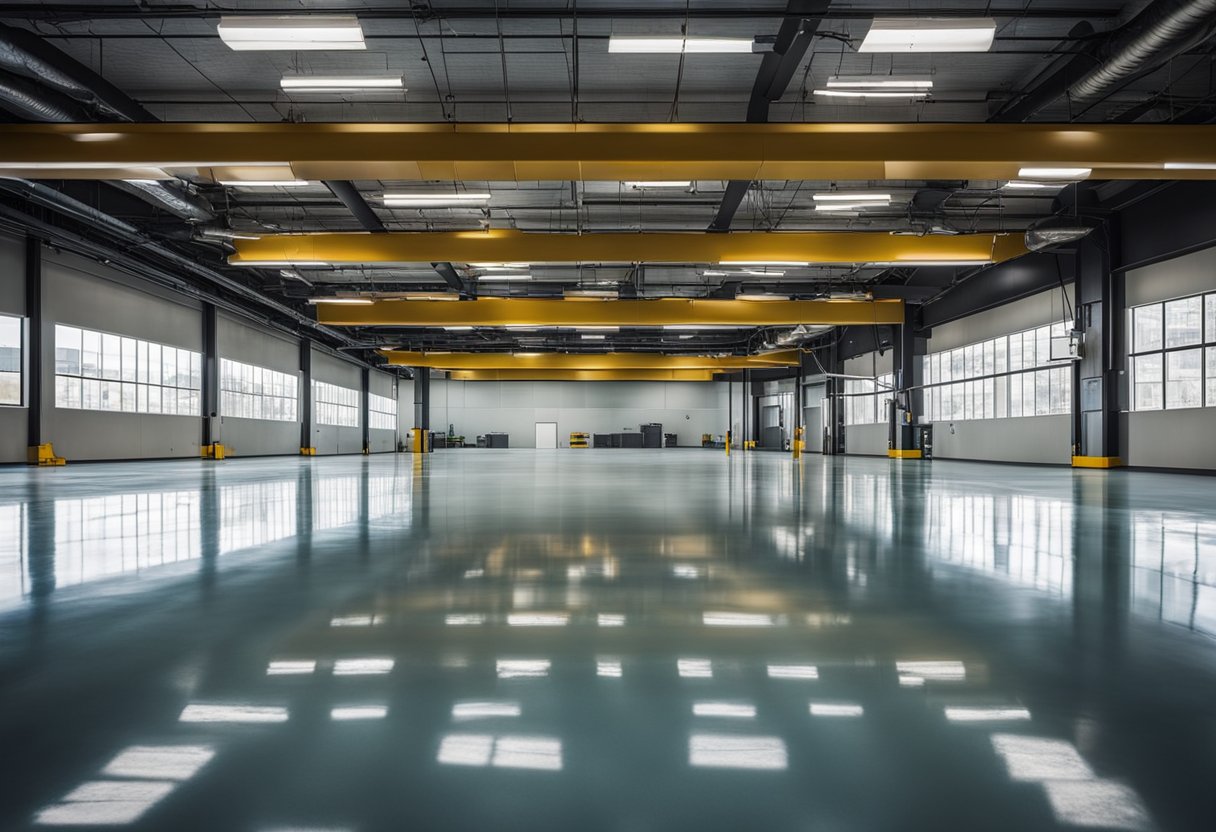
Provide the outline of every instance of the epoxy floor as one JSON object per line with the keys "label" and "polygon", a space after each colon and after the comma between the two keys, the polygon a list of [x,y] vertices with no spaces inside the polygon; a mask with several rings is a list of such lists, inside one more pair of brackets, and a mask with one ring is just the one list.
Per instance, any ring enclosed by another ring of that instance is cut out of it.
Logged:
{"label": "epoxy floor", "polygon": [[69,826],[140,830],[605,830],[635,832],[678,830],[1210,830],[1216,822],[1216,510],[1212,479],[1177,475],[809,457],[796,466],[785,455],[687,450],[443,450],[424,460],[401,456],[108,464],[0,471],[0,829]]}

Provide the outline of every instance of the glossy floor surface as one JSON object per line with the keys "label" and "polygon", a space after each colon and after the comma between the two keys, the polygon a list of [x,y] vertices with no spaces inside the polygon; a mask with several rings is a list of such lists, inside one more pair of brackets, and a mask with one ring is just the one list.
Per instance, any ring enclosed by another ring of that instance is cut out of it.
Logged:
{"label": "glossy floor surface", "polygon": [[441,451],[431,456],[161,462],[0,471],[0,829],[75,826],[140,830],[750,830],[1209,830],[1216,821],[1216,493],[1210,478],[953,463],[733,454],[694,450]]}

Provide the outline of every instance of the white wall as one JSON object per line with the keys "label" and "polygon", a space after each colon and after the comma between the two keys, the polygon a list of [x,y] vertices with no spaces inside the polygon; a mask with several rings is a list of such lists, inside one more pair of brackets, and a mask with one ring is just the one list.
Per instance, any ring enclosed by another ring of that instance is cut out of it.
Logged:
{"label": "white wall", "polygon": [[46,248],[43,259],[43,336],[45,347],[42,399],[44,441],[53,442],[56,453],[70,460],[137,459],[199,456],[202,423],[199,417],[106,412],[87,410],[58,409],[54,405],[54,327],[57,322],[138,338],[197,351],[202,351],[202,315],[198,305],[156,290],[103,265],[69,254],[57,254]]}
{"label": "white wall", "polygon": [[[361,389],[361,369],[359,365],[318,349],[314,347],[312,355],[312,369],[313,379],[353,389],[357,391]],[[349,454],[362,452],[362,423],[355,427],[346,427],[317,424],[314,408],[313,445],[318,455],[333,454]]]}
{"label": "white wall", "polygon": [[[1174,467],[1190,469],[1216,469],[1216,406],[1188,409],[1126,413],[1122,424],[1121,439],[1121,456],[1127,466]],[[1216,247],[1203,250],[1126,273],[1126,302],[1129,307],[1216,290]]]}
{"label": "white wall", "polygon": [[[24,239],[0,234],[0,312],[20,316],[25,316],[25,264]],[[0,406],[0,463],[25,462],[28,436],[28,407]]]}
{"label": "white wall", "polygon": [[[1015,462],[1068,464],[1071,460],[1071,417],[1063,415],[996,419],[943,421],[934,423],[934,457],[941,458]],[[1064,317],[1061,290],[1056,288],[934,328],[927,345],[927,352],[938,352],[1060,321]],[[1069,301],[1073,302],[1072,285],[1067,285]]]}
{"label": "white wall", "polygon": [[[220,357],[275,370],[300,378],[299,363],[299,340],[277,334],[250,321],[221,313],[217,319],[217,349]],[[298,454],[301,437],[298,407],[297,419],[290,422],[239,418],[223,415],[221,394],[221,415],[217,439],[235,456],[279,455]],[[300,396],[310,392],[300,387]]]}
{"label": "white wall", "polygon": [[451,424],[458,435],[464,435],[469,443],[486,432],[508,432],[512,448],[535,447],[535,422],[557,422],[560,447],[568,447],[570,432],[607,433],[638,430],[641,423],[661,422],[665,433],[677,433],[680,445],[699,447],[702,433],[722,435],[726,424],[726,384],[714,382],[470,382],[433,379],[431,383],[431,426],[433,431],[446,432]]}

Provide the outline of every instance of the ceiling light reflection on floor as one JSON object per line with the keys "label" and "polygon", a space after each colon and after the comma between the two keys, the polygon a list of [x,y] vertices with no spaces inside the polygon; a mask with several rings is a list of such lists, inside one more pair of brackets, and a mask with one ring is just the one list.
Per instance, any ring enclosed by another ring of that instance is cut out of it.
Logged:
{"label": "ceiling light reflection on floor", "polygon": [[374,615],[361,615],[356,615],[340,616],[332,618],[330,622],[330,627],[367,627],[380,623]]}
{"label": "ceiling light reflection on floor", "polygon": [[597,614],[597,626],[604,627],[617,627],[624,626],[626,622],[626,617],[624,614],[602,613]]}
{"label": "ceiling light reflection on floor", "polygon": [[850,718],[859,717],[864,714],[864,708],[860,704],[852,703],[811,702],[809,708],[811,715],[822,717],[837,717]]}
{"label": "ceiling light reflection on floor", "polygon": [[459,702],[453,705],[451,716],[454,721],[467,721],[492,718],[509,718],[520,717],[522,710],[518,702],[505,702],[479,701],[477,702]]}
{"label": "ceiling light reflection on floor", "polygon": [[772,615],[732,612],[705,612],[702,617],[704,626],[751,627],[771,627],[776,623]]}
{"label": "ceiling light reflection on floor", "polygon": [[107,764],[101,773],[105,776],[133,779],[185,780],[195,775],[197,771],[214,757],[216,751],[209,745],[175,745],[171,746],[131,746],[121,752]]}
{"label": "ceiling light reflection on floor", "polygon": [[689,762],[691,766],[698,767],[767,770],[783,770],[788,767],[787,752],[784,742],[779,737],[702,734],[692,734],[689,741]]}
{"label": "ceiling light reflection on floor", "polygon": [[896,661],[896,669],[901,676],[914,676],[930,681],[963,681],[967,678],[964,664],[960,661],[948,660],[944,661]]}
{"label": "ceiling light reflection on floor", "polygon": [[379,675],[384,675],[390,673],[396,664],[393,658],[374,657],[376,658],[363,658],[341,659],[334,662],[334,676]]}
{"label": "ceiling light reflection on floor", "polygon": [[517,627],[544,627],[565,626],[568,622],[568,615],[561,613],[509,613],[507,619],[508,626]]}
{"label": "ceiling light reflection on floor", "polygon": [[694,702],[693,707],[693,716],[749,719],[753,719],[756,715],[756,709],[754,705],[743,703],[719,702]]}
{"label": "ceiling light reflection on floor", "polygon": [[767,665],[767,674],[769,678],[780,679],[796,679],[817,680],[819,676],[817,667],[813,665]]}
{"label": "ceiling light reflection on floor", "polygon": [[85,826],[124,825],[136,822],[146,811],[173,791],[177,784],[173,782],[151,781],[95,781],[84,783],[64,797],[59,803],[46,807],[37,813],[33,822],[39,825],[80,825]]}
{"label": "ceiling light reflection on floor", "polygon": [[479,626],[485,623],[485,616],[480,614],[450,614],[445,617],[445,626]]}
{"label": "ceiling light reflection on floor", "polygon": [[1028,709],[1021,707],[997,706],[949,706],[944,709],[944,714],[949,721],[958,722],[1022,721],[1031,719],[1031,714]]}
{"label": "ceiling light reflection on floor", "polygon": [[499,679],[522,678],[532,678],[545,677],[549,674],[550,660],[497,660],[496,665],[496,672]]}
{"label": "ceiling light reflection on floor", "polygon": [[1011,779],[1021,781],[1094,779],[1094,773],[1072,744],[1063,740],[1007,734],[994,734],[991,739],[995,752],[1002,758]]}
{"label": "ceiling light reflection on floor", "polygon": [[388,707],[381,705],[367,705],[365,706],[343,706],[331,708],[330,717],[332,721],[351,721],[381,719],[386,718]]}
{"label": "ceiling light reflection on floor", "polygon": [[497,736],[486,734],[448,734],[442,738],[436,759],[440,764],[481,767],[490,766],[502,768],[545,770],[552,771],[561,770],[563,766],[561,741],[556,738],[540,736],[512,735]]}
{"label": "ceiling light reflection on floor", "polygon": [[272,676],[281,675],[308,675],[314,673],[317,665],[316,660],[279,660],[270,662],[265,673]]}
{"label": "ceiling light reflection on floor", "polygon": [[678,659],[677,666],[679,676],[683,678],[712,678],[713,673],[712,668],[712,664],[709,660],[699,659]]}
{"label": "ceiling light reflection on floor", "polygon": [[270,706],[203,704],[188,704],[181,713],[179,721],[185,723],[277,723],[286,722],[288,718],[288,711],[285,707]]}
{"label": "ceiling light reflection on floor", "polygon": [[601,677],[618,678],[623,676],[622,664],[619,660],[611,659],[599,659],[597,662],[597,676]]}

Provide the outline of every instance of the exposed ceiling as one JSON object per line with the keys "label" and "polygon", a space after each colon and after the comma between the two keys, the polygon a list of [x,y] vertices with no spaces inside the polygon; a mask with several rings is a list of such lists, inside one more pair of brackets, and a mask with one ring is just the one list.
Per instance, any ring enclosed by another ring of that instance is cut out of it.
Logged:
{"label": "exposed ceiling", "polygon": [[[787,20],[808,36],[804,54],[794,50],[787,56],[789,82],[767,109],[768,122],[987,122],[1023,105],[1029,122],[1206,122],[1216,115],[1213,44],[1205,28],[1168,54],[1161,46],[1137,72],[1082,102],[1061,94],[1028,104],[1075,52],[1096,66],[1115,47],[1137,13],[1182,3],[1105,0],[1006,0],[988,3],[857,0],[846,3],[564,0],[434,0],[430,2],[234,0],[219,3],[149,0],[142,2],[0,2],[0,22],[35,35],[129,97],[153,120],[203,122],[744,122],[766,54],[609,54],[610,34],[755,38],[762,49],[784,49],[778,36]],[[616,291],[623,297],[732,297],[738,291],[817,297],[912,281],[936,291],[960,277],[962,269],[897,270],[859,266],[821,266],[745,271],[694,264],[537,265],[528,282],[490,282],[460,263],[245,270],[227,267],[225,235],[369,230],[377,224],[390,231],[466,231],[494,229],[557,233],[706,231],[722,213],[727,181],[697,181],[684,188],[631,188],[622,183],[570,181],[462,181],[460,189],[491,194],[489,202],[471,207],[384,207],[383,193],[419,189],[419,183],[356,180],[346,192],[320,181],[289,188],[221,186],[201,179],[172,186],[201,199],[214,220],[187,220],[164,205],[88,182],[54,183],[69,196],[130,224],[157,242],[306,315],[308,296],[363,292],[460,291],[465,295],[556,296],[575,287]],[[999,181],[824,181],[744,181],[738,210],[725,213],[732,231],[862,230],[928,234],[1021,231],[1038,219],[1060,212],[1073,191],[1011,192]],[[784,333],[762,330],[695,333],[693,338],[659,331],[623,330],[587,342],[576,332],[367,328],[350,329],[347,346],[389,345],[415,349],[491,349],[750,351]],[[358,51],[232,51],[216,34],[219,15],[358,13],[368,48]],[[996,39],[988,52],[891,54],[856,51],[875,16],[914,18],[984,15],[996,18]],[[924,76],[933,79],[933,93],[924,100],[827,98],[813,94],[832,75]],[[402,75],[406,91],[361,93],[288,93],[279,88],[284,75],[373,75]],[[880,190],[893,196],[889,205],[842,213],[816,211],[813,195],[831,190]],[[80,225],[71,229],[87,241],[100,231]],[[31,117],[1,102],[17,122]]]}

